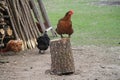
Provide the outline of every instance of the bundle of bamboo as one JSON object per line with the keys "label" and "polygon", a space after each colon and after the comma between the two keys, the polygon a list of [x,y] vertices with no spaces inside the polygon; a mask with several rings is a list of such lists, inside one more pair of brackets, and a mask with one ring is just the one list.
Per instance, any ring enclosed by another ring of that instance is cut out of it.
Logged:
{"label": "bundle of bamboo", "polygon": [[[51,30],[51,31],[54,37],[56,34],[53,30],[52,28],[46,12],[45,9],[45,8],[41,0],[37,0],[37,1],[39,4],[39,8],[42,15],[42,18],[40,17],[39,12],[37,9],[38,9],[36,6],[35,1],[33,0],[1,0],[4,1],[6,3],[7,7],[6,10],[7,8],[7,12],[9,16],[9,21],[11,25],[13,31],[14,37],[15,40],[19,40],[19,39],[23,41],[23,45],[22,49],[24,50],[26,49],[30,49],[35,48],[37,43],[36,42],[37,37],[41,35],[41,34],[37,26],[35,20],[34,22],[35,17],[37,21],[40,25],[43,32],[50,30]],[[47,26],[45,26],[44,22],[47,24]],[[31,8],[32,5],[32,10]],[[31,2],[31,6],[30,4]],[[43,19],[44,21],[43,23]]]}
{"label": "bundle of bamboo", "polygon": [[10,16],[10,20],[12,24],[12,26],[14,33],[16,39],[20,39],[23,40],[23,49],[30,49],[35,48],[36,44],[36,39],[40,34],[36,25],[33,19],[31,11],[28,0],[6,0],[6,1],[8,8],[8,13]]}

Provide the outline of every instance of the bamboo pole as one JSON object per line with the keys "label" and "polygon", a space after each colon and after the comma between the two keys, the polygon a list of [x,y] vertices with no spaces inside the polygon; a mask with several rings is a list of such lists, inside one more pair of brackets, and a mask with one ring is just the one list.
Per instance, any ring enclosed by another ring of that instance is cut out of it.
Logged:
{"label": "bamboo pole", "polygon": [[35,15],[38,21],[39,22],[43,32],[45,32],[45,30],[46,30],[44,25],[39,14],[35,4],[35,1],[34,0],[30,0],[31,4],[33,8],[34,15]]}

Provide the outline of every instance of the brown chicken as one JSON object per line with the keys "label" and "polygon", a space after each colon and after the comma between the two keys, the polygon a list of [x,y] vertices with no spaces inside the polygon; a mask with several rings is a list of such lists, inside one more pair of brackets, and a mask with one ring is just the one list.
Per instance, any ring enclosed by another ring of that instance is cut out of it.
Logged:
{"label": "brown chicken", "polygon": [[63,37],[62,33],[63,34],[68,34],[69,39],[70,37],[73,32],[72,24],[71,17],[73,13],[73,11],[71,10],[67,12],[64,17],[59,20],[57,26],[56,31],[61,37],[62,39]]}
{"label": "brown chicken", "polygon": [[7,44],[5,48],[1,50],[1,52],[5,52],[9,51],[18,52],[22,50],[22,40],[10,40]]}

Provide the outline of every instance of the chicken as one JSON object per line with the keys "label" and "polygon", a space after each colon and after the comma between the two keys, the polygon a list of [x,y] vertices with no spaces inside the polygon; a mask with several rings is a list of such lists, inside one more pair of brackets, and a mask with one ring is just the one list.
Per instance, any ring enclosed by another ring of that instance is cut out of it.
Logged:
{"label": "chicken", "polygon": [[10,40],[7,44],[5,48],[1,50],[1,52],[5,52],[9,51],[18,52],[22,50],[22,40]]}
{"label": "chicken", "polygon": [[73,11],[71,10],[67,12],[64,17],[59,20],[57,26],[56,31],[61,37],[62,39],[63,37],[62,33],[63,34],[68,34],[69,38],[70,38],[70,37],[73,32],[72,24],[71,17],[73,13]]}
{"label": "chicken", "polygon": [[49,35],[48,37],[46,30],[45,33],[41,36],[37,38],[37,44],[38,42],[37,48],[39,49],[39,53],[42,53],[40,54],[44,53],[44,51],[48,49],[50,41]]}

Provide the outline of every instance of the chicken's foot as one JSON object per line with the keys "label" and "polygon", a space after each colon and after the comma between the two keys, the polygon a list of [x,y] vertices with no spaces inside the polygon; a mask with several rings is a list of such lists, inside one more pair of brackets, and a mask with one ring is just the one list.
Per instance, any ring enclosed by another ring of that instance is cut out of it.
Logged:
{"label": "chicken's foot", "polygon": [[39,50],[39,54],[44,54],[46,52],[43,50]]}

